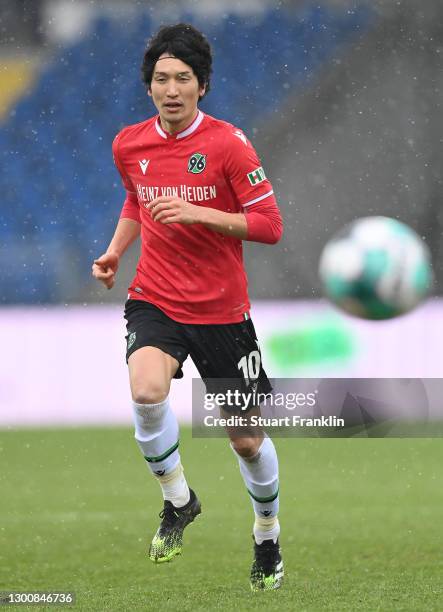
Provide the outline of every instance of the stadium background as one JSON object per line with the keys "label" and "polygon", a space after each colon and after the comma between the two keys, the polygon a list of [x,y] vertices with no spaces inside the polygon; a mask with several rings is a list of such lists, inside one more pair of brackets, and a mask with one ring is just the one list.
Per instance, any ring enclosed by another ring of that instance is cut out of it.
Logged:
{"label": "stadium background", "polygon": [[[364,1],[336,0],[139,2],[1,0],[0,9],[1,46],[0,97],[0,335],[1,339],[0,410],[3,502],[0,588],[74,584],[69,577],[75,567],[77,582],[95,603],[82,603],[80,609],[120,609],[124,603],[138,609],[127,593],[145,594],[144,568],[137,575],[131,558],[144,514],[132,486],[146,488],[146,475],[129,435],[130,409],[124,350],[122,306],[137,258],[136,247],[124,258],[112,293],[104,290],[90,276],[91,261],[107,247],[123,200],[123,190],[112,162],[111,141],[122,126],[141,120],[155,112],[138,78],[142,51],[148,37],[161,24],[186,19],[205,31],[215,52],[213,88],[201,109],[242,127],[253,142],[274,185],[285,222],[285,236],[276,247],[248,244],[245,249],[254,316],[268,371],[272,376],[442,377],[442,224],[441,190],[443,160],[441,126],[443,11],[440,0]],[[295,530],[294,564],[301,556],[307,570],[298,569],[304,592],[298,603],[305,609],[441,609],[442,586],[432,578],[441,565],[436,556],[441,535],[437,528],[442,489],[437,441],[419,441],[399,447],[391,440],[381,447],[307,441],[296,449],[279,441],[288,500],[300,502],[285,511],[303,526],[303,534]],[[428,241],[434,260],[435,296],[415,312],[395,321],[372,324],[347,318],[321,299],[316,271],[319,254],[327,238],[347,221],[370,214],[390,215],[410,224]],[[209,461],[202,440],[187,441],[189,472],[207,480],[207,497],[221,491],[232,506],[240,484],[230,454],[219,446]],[[195,600],[195,590],[202,579],[198,564],[186,580],[178,573],[177,607],[193,609],[228,598],[221,584]],[[186,364],[185,380],[173,385],[173,401],[182,421],[189,420],[192,364]],[[120,559],[99,557],[107,535]],[[199,551],[211,549],[215,536],[207,525]],[[210,480],[209,467],[220,470],[215,457],[227,459],[215,484]],[[216,557],[230,556],[229,538],[215,546]],[[67,430],[43,429],[65,424],[97,427]],[[304,465],[290,490],[294,460]],[[235,519],[249,529],[247,507]],[[363,568],[358,562],[360,547],[370,552]],[[240,597],[244,583],[239,579],[230,592]],[[224,517],[214,500],[212,510],[222,526]],[[340,588],[328,572],[335,567],[341,577]],[[65,559],[65,538],[69,538],[71,557]],[[161,595],[151,592],[152,600],[163,606]],[[280,599],[280,608],[293,609],[288,600]],[[105,424],[122,424],[124,428],[100,429]],[[146,494],[145,507],[158,511]],[[368,587],[356,592],[363,575]],[[211,559],[213,574],[219,571],[216,559]],[[112,585],[114,576],[127,595]],[[352,571],[342,560],[353,558]],[[328,519],[318,513],[324,504]],[[112,440],[114,455],[104,440]],[[334,543],[334,555],[324,546]]]}

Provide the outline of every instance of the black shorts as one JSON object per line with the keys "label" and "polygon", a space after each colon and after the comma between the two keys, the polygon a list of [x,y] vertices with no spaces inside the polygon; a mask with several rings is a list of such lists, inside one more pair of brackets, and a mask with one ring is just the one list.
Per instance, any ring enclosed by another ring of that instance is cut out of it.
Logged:
{"label": "black shorts", "polygon": [[180,363],[174,378],[183,378],[182,366],[189,354],[209,392],[223,392],[223,384],[217,386],[217,379],[237,381],[237,386],[240,390],[268,394],[272,388],[261,362],[261,355],[253,323],[250,319],[238,323],[228,324],[187,324],[174,321],[157,307],[146,301],[130,299],[126,302],[124,316],[127,320],[126,351],[126,362],[134,351],[145,346],[153,346],[174,357]]}

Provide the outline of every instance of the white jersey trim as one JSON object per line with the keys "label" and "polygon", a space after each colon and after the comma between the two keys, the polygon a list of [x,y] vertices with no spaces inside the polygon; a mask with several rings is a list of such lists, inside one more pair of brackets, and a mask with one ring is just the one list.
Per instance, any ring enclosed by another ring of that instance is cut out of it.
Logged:
{"label": "white jersey trim", "polygon": [[185,130],[177,135],[177,139],[180,139],[185,137],[189,135],[195,131],[199,126],[203,120],[204,116],[203,112],[199,110],[196,118],[192,124]]}
{"label": "white jersey trim", "polygon": [[159,120],[158,117],[155,123],[155,126],[157,131],[160,135],[161,136],[165,139],[167,139],[167,135],[166,134],[160,126],[159,124]]}
{"label": "white jersey trim", "polygon": [[[205,114],[199,110],[196,118],[190,126],[183,131],[177,134],[176,137],[178,139],[184,138],[194,132],[199,126],[203,120]],[[155,123],[156,129],[160,136],[167,140],[167,135],[161,127],[160,122],[158,117]]]}
{"label": "white jersey trim", "polygon": [[273,188],[272,190],[265,194],[242,205],[243,207],[244,208],[251,205],[256,203],[268,197],[274,193]]}

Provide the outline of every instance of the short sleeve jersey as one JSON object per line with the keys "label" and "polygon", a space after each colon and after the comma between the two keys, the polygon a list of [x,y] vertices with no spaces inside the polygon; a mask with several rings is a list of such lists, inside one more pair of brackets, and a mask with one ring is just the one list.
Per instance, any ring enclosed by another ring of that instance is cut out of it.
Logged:
{"label": "short sleeve jersey", "polygon": [[230,213],[246,212],[248,206],[273,198],[273,189],[265,174],[255,151],[243,132],[232,125],[198,111],[196,118],[188,128],[172,137],[163,130],[158,116],[123,129],[116,137],[113,144],[114,160],[128,194],[121,216],[141,222],[141,253],[135,277],[129,289],[129,297],[150,302],[159,308],[175,321],[196,324],[218,324],[241,322],[246,316],[250,307],[247,290],[247,279],[243,264],[241,240],[220,234],[199,224],[187,225],[176,223],[166,225],[153,221],[147,207],[150,201],[161,195],[178,196],[195,205],[209,207]]}

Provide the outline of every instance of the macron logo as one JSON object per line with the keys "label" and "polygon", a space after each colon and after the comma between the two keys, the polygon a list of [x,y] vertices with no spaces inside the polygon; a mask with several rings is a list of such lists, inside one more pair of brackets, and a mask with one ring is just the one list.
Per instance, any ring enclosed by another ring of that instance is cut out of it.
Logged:
{"label": "macron logo", "polygon": [[148,167],[149,163],[150,160],[142,159],[144,160],[139,160],[139,164],[142,171],[143,175],[145,175]]}
{"label": "macron logo", "polygon": [[245,136],[240,130],[236,130],[236,131],[232,133],[239,138],[245,145],[247,145],[247,141]]}

